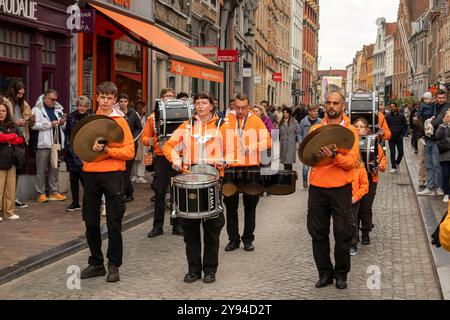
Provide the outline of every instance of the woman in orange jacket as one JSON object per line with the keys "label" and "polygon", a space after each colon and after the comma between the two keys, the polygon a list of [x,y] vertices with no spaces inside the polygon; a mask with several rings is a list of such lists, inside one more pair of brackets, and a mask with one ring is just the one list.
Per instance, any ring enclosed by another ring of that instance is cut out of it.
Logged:
{"label": "woman in orange jacket", "polygon": [[[378,180],[378,171],[384,172],[386,169],[386,158],[382,147],[378,143],[378,167],[376,171],[368,173],[369,186],[369,190],[367,194],[361,198],[359,211],[358,218],[358,227],[361,220],[361,226],[362,234],[361,243],[364,245],[370,245],[370,240],[369,233],[373,226],[372,221],[373,213],[372,208],[376,193],[377,186]],[[367,120],[363,118],[359,118],[354,122],[354,126],[357,128],[359,136],[371,135]]]}
{"label": "woman in orange jacket", "polygon": [[[215,114],[213,104],[213,99],[207,92],[201,92],[196,94],[194,98],[195,114],[194,118],[186,121],[173,133],[171,137],[164,145],[162,149],[165,156],[172,164],[172,168],[178,172],[192,164],[201,163],[215,164],[223,160],[223,151],[222,134],[220,126],[221,121]],[[213,217],[205,219],[186,219],[180,218],[183,231],[184,240],[186,245],[186,253],[188,264],[188,272],[184,278],[184,282],[190,283],[194,282],[202,277],[202,270],[204,274],[203,283],[211,283],[215,281],[215,276],[218,266],[218,256],[220,232],[225,224],[224,212],[220,212],[217,217]],[[203,225],[204,241],[203,260],[201,253],[202,252],[200,225]],[[182,150],[183,156],[178,155]]]}
{"label": "woman in orange jacket", "polygon": [[367,172],[363,163],[360,158],[358,161],[357,166],[354,171],[354,177],[352,183],[352,239],[350,249],[350,256],[356,255],[357,251],[358,225],[358,216],[360,205],[360,200],[368,193],[369,189],[369,184]]}

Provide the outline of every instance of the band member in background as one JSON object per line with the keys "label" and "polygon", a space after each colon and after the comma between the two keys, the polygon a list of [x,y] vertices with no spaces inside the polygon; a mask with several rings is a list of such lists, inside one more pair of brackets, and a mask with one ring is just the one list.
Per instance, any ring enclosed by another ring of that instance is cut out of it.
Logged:
{"label": "band member in background", "polygon": [[132,135],[123,113],[113,107],[117,98],[117,86],[110,82],[102,82],[97,87],[97,97],[98,109],[96,114],[108,116],[115,120],[124,132],[124,138],[122,144],[108,145],[103,144],[96,141],[91,148],[100,154],[93,162],[83,161],[84,193],[82,211],[86,229],[86,236],[91,254],[89,258],[89,266],[81,272],[81,279],[106,275],[101,247],[102,242],[100,228],[100,209],[102,202],[102,194],[105,194],[106,206],[106,223],[108,231],[108,249],[107,253],[108,263],[108,271],[107,282],[116,282],[120,280],[119,269],[122,263],[123,250],[122,235],[122,219],[125,212],[125,204],[123,194],[124,173],[126,169],[126,161],[132,159],[135,153]]}
{"label": "band member in background", "polygon": [[[154,212],[153,229],[146,235],[150,238],[153,238],[163,234],[163,229],[166,205],[166,195],[169,187],[170,177],[176,175],[176,172],[171,168],[171,164],[164,155],[162,150],[162,146],[165,141],[158,141],[157,133],[155,127],[155,112],[152,112],[148,118],[141,138],[144,145],[148,147],[153,147],[154,153],[154,169],[155,167],[154,179],[152,185],[155,192],[155,207]],[[173,89],[169,88],[165,88],[161,90],[160,99],[164,100],[175,99],[175,93]],[[173,225],[172,234],[177,235],[181,235],[183,234],[181,225],[179,219],[173,219],[172,222]]]}
{"label": "band member in background", "polygon": [[[369,189],[367,194],[361,198],[357,222],[358,230],[360,223],[362,232],[361,244],[366,245],[370,245],[370,239],[369,234],[373,227],[373,213],[372,208],[376,193],[378,178],[378,171],[384,172],[386,169],[386,156],[380,144],[378,144],[378,160],[377,158],[378,166],[376,172],[368,172]],[[367,121],[365,118],[358,118],[354,123],[360,137],[372,134]],[[359,229],[358,231],[357,239],[359,239]],[[357,249],[355,245],[355,253]]]}
{"label": "band member in background", "polygon": [[[256,115],[250,112],[249,99],[245,93],[239,93],[234,100],[234,110],[229,113],[228,118],[227,132],[224,138],[227,159],[237,160],[237,162],[231,162],[230,167],[237,169],[250,168],[259,168],[260,162],[260,153],[271,148],[271,141],[270,134],[261,119]],[[245,218],[244,221],[244,231],[241,238],[239,234],[238,217],[239,193],[233,195],[228,197],[224,197],[224,202],[226,207],[227,223],[227,230],[229,241],[224,251],[232,251],[239,248],[241,239],[246,251],[254,251],[254,244],[253,246],[256,215],[256,208],[259,201],[259,195],[254,196],[243,193],[243,197]]]}
{"label": "band member in background", "polygon": [[361,198],[368,192],[368,187],[369,183],[368,181],[367,172],[362,161],[361,162],[361,156],[357,163],[357,165],[354,171],[354,178],[352,182],[352,217],[351,221],[352,231],[352,237],[350,249],[350,255],[352,256],[357,254],[357,240],[359,224],[358,221],[358,216]]}
{"label": "band member in background", "polygon": [[[181,171],[182,167],[198,163],[199,162],[213,165],[223,162],[223,150],[221,138],[222,136],[219,130],[220,124],[223,123],[214,112],[213,99],[207,92],[196,93],[194,98],[195,112],[196,114],[192,120],[186,121],[174,132],[169,140],[164,144],[163,149],[164,154],[168,160],[172,162],[172,167],[177,171]],[[201,278],[202,269],[204,273],[203,282],[208,283],[214,282],[218,264],[218,257],[220,233],[226,222],[222,211],[217,216],[203,219],[181,219],[181,223],[183,227],[183,234],[186,247],[186,254],[189,268],[187,273],[184,278],[184,282],[191,283]],[[204,246],[203,263],[201,252],[202,251],[200,225],[203,224]],[[176,150],[183,150],[183,158],[181,158]],[[201,158],[204,155],[206,159]]]}
{"label": "band member in background", "polygon": [[[326,105],[326,115],[321,123],[312,127],[311,132],[323,126],[330,124],[338,124],[352,131],[355,137],[355,141],[351,150],[342,150],[335,148],[321,147],[320,156],[328,157],[333,159],[333,164],[323,166],[311,167],[307,222],[308,231],[312,238],[313,253],[319,275],[319,279],[315,286],[321,288],[333,283],[333,278],[336,278],[336,287],[344,290],[347,286],[347,275],[350,270],[350,244],[352,236],[351,227],[349,220],[352,214],[352,183],[355,169],[359,155],[359,141],[357,129],[352,126],[348,117],[344,115],[345,105],[345,98],[338,92],[332,92],[327,96]],[[330,246],[329,233],[331,216],[333,220],[333,227],[335,242],[334,254],[335,258],[335,264],[334,268],[330,256]]]}

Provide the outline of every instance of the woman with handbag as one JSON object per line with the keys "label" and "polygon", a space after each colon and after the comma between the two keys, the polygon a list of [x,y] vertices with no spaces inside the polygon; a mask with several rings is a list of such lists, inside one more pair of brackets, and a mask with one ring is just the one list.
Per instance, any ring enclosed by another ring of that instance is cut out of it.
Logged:
{"label": "woman with handbag", "polygon": [[[19,216],[15,214],[15,204],[16,172],[16,168],[18,161],[16,149],[23,147],[24,141],[20,128],[13,121],[9,108],[2,98],[0,98],[0,206],[4,219],[13,220],[19,219]],[[3,219],[0,215],[0,221]]]}
{"label": "woman with handbag", "polygon": [[446,112],[446,113],[442,123],[438,127],[435,133],[435,137],[437,141],[437,145],[439,150],[439,160],[442,167],[443,179],[443,189],[444,195],[443,202],[448,202],[450,193],[450,181],[449,183],[450,175],[450,110]]}

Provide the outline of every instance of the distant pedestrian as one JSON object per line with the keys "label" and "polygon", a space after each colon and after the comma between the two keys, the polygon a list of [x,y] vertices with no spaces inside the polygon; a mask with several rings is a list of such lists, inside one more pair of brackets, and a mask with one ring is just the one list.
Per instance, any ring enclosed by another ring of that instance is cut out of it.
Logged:
{"label": "distant pedestrian", "polygon": [[299,141],[300,127],[298,123],[292,116],[292,109],[288,107],[284,107],[282,110],[283,115],[279,125],[280,149],[280,161],[284,166],[284,170],[293,170],[293,166],[296,162],[298,145],[297,141]]}
{"label": "distant pedestrian", "polygon": [[[405,117],[399,112],[397,103],[393,101],[390,105],[391,113],[386,117],[386,121],[390,129],[391,133],[391,137],[389,141],[390,154],[391,160],[391,168],[390,173],[392,174],[397,172],[402,159],[404,154],[403,143],[403,139],[406,135],[408,128]],[[396,158],[396,148],[398,153]]]}

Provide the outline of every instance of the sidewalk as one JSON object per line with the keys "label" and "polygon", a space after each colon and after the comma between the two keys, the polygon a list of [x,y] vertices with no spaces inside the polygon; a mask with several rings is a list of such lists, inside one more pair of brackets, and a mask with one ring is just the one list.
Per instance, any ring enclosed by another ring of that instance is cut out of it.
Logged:
{"label": "sidewalk", "polygon": [[[448,210],[448,204],[442,201],[443,196],[417,196],[420,211],[421,211],[423,224],[428,240],[428,247],[434,262],[434,266],[438,281],[440,285],[443,297],[446,300],[450,300],[450,253],[441,248],[437,248],[430,243],[431,235],[434,231],[441,220],[442,216]],[[405,158],[412,184],[416,192],[421,191],[418,184],[418,157],[411,145],[409,138],[404,139],[404,146]]]}
{"label": "sidewalk", "polygon": [[[84,223],[81,217],[81,211],[69,212],[64,210],[71,202],[71,196],[69,192],[65,201],[57,202],[49,202],[40,204],[36,202],[28,201],[28,208],[15,210],[20,217],[20,220],[5,220],[0,223],[0,284],[4,283],[44,266],[87,247]],[[123,231],[152,218],[153,206],[150,200],[153,194],[149,184],[139,184],[133,183],[134,189],[134,201],[126,203],[126,211],[123,222]],[[105,222],[105,217],[101,217],[102,221],[101,229],[103,238],[107,237]],[[145,179],[151,180],[150,174]]]}

